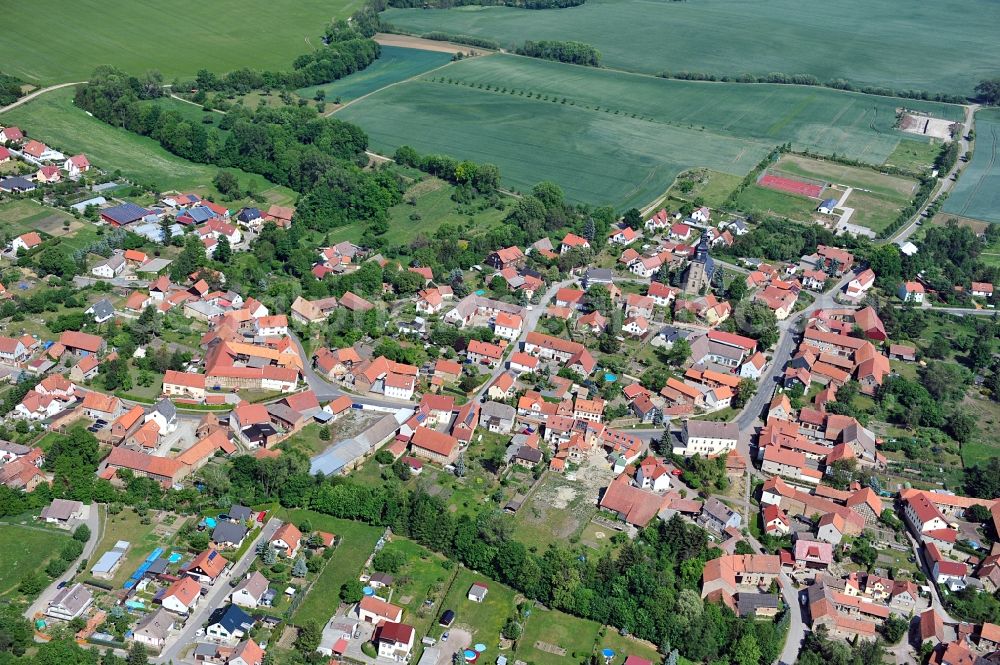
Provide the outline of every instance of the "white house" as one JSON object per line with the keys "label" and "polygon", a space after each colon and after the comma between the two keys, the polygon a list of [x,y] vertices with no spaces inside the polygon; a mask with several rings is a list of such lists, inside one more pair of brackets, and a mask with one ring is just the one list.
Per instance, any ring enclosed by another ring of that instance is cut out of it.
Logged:
{"label": "white house", "polygon": [[416,377],[402,374],[390,373],[385,376],[384,383],[384,394],[386,397],[403,400],[409,400],[414,394]]}
{"label": "white house", "polygon": [[849,298],[856,299],[863,297],[874,284],[875,278],[875,273],[870,269],[866,269],[849,282],[846,288],[846,294]]}
{"label": "white house", "polygon": [[81,583],[63,587],[49,603],[45,613],[49,617],[66,621],[70,621],[82,615],[93,603],[93,597],[89,590]]}
{"label": "white house", "polygon": [[488,593],[488,588],[486,584],[477,582],[472,584],[467,594],[467,599],[474,602],[481,603],[484,601]]}
{"label": "white house", "polygon": [[268,590],[269,584],[268,580],[258,571],[254,571],[246,576],[234,589],[229,597],[230,602],[243,607],[252,608],[256,608],[260,606]]}
{"label": "white house", "polygon": [[246,612],[236,605],[231,604],[224,607],[220,607],[213,611],[208,620],[208,624],[205,629],[205,634],[211,638],[223,642],[233,643],[242,639],[253,626],[253,620]]}
{"label": "white house", "polygon": [[647,456],[639,466],[635,476],[635,483],[637,487],[651,490],[655,492],[665,491],[669,489],[670,485],[670,473],[666,466],[659,460],[651,456]]}
{"label": "white house", "polygon": [[637,316],[628,319],[622,327],[622,331],[630,335],[638,337],[644,336],[648,332],[649,328],[647,320],[642,316]]}
{"label": "white house", "polygon": [[922,284],[918,282],[906,282],[899,287],[897,294],[899,298],[905,302],[909,302],[922,303],[924,300],[925,290]]}
{"label": "white house", "polygon": [[140,643],[155,650],[160,650],[165,644],[170,631],[175,628],[175,618],[161,607],[154,612],[151,612],[141,619],[132,632],[132,640]]}
{"label": "white house", "polygon": [[87,158],[83,153],[67,158],[64,163],[63,168],[71,179],[77,179],[85,172],[89,171],[91,166]]}
{"label": "white house", "polygon": [[740,370],[740,377],[750,379],[755,381],[759,380],[766,365],[766,358],[761,352],[757,352],[741,365]]}
{"label": "white house", "polygon": [[681,435],[681,445],[674,447],[673,452],[678,455],[689,456],[699,453],[703,456],[713,456],[734,450],[737,446],[739,434],[739,427],[733,422],[726,423],[688,420],[684,424]]}
{"label": "white house", "polygon": [[494,323],[494,332],[497,336],[510,341],[516,340],[520,336],[523,326],[522,318],[515,314],[511,314],[504,312],[499,312],[495,318]]}
{"label": "white house", "polygon": [[36,232],[28,232],[13,239],[11,243],[11,251],[15,253],[19,250],[27,251],[43,243],[40,235]]}
{"label": "white house", "polygon": [[916,494],[907,501],[904,510],[904,515],[911,528],[918,534],[929,531],[948,529],[949,525],[940,511],[924,494]]}
{"label": "white house", "polygon": [[379,657],[397,661],[404,662],[408,660],[414,643],[414,628],[407,624],[391,622],[384,622],[376,629],[374,640],[377,644]]}
{"label": "white house", "polygon": [[126,262],[123,255],[116,253],[105,261],[94,266],[91,271],[94,276],[107,279],[111,279],[120,275],[125,270]]}
{"label": "white house", "polygon": [[179,615],[187,615],[197,604],[201,596],[201,587],[192,577],[183,577],[169,586],[160,598],[161,605],[164,609]]}
{"label": "white house", "polygon": [[0,360],[12,363],[18,363],[24,360],[27,355],[27,350],[22,341],[13,337],[0,336]]}
{"label": "white house", "polygon": [[177,412],[173,402],[167,399],[162,399],[154,405],[153,410],[145,415],[144,422],[155,421],[159,427],[159,431],[162,435],[173,433],[177,428]]}
{"label": "white house", "polygon": [[702,207],[695,211],[691,215],[691,219],[697,222],[704,224],[710,222],[711,214],[709,208],[705,207]]}
{"label": "white house", "polygon": [[271,545],[283,553],[289,558],[294,558],[300,546],[302,534],[296,526],[287,522],[281,525],[270,540]]}

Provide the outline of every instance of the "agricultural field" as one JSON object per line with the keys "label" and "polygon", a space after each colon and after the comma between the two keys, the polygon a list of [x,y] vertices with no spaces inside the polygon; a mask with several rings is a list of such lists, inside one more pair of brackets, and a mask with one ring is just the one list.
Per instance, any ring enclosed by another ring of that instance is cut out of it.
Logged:
{"label": "agricultural field", "polygon": [[[361,0],[305,0],[289,2],[223,0],[207,3],[196,0],[180,0],[168,4],[122,0],[84,0],[40,11],[38,5],[28,0],[15,0],[5,5],[6,24],[19,26],[8,32],[0,45],[0,59],[6,71],[36,85],[85,80],[97,65],[112,64],[136,75],[155,68],[169,81],[176,76],[193,76],[202,67],[220,73],[246,66],[260,69],[289,70],[295,57],[321,45],[320,37],[331,18],[345,18],[362,6]],[[72,26],[72,38],[59,38],[68,26]]]}
{"label": "agricultural field", "polygon": [[[446,69],[379,91],[335,113],[338,118],[357,123],[368,132],[374,150],[389,154],[402,144],[410,144],[421,153],[442,152],[460,158],[497,163],[509,188],[526,189],[542,179],[560,184],[571,200],[622,207],[647,203],[663,193],[679,173],[695,166],[743,177],[777,144],[791,141],[793,148],[841,154],[880,165],[897,147],[903,134],[894,129],[897,100],[816,88],[687,82],[568,65],[508,55],[493,55],[458,61]],[[928,102],[906,101],[936,115],[959,120],[962,107]],[[567,137],[565,127],[575,128]]]}
{"label": "agricultural field", "polygon": [[31,199],[17,199],[0,204],[0,221],[4,230],[9,236],[14,237],[30,231],[38,231],[53,236],[73,236],[84,224],[74,219],[72,215],[64,211],[43,205]]}
{"label": "agricultural field", "polygon": [[929,173],[933,167],[934,162],[941,149],[941,141],[934,139],[927,141],[920,139],[908,140],[904,137],[893,152],[887,157],[884,163],[885,166],[892,166],[915,173]]}
{"label": "agricultural field", "polygon": [[322,91],[327,102],[335,102],[338,98],[342,104],[385,87],[419,75],[447,64],[453,59],[449,53],[391,46],[382,46],[379,58],[370,66],[331,83],[303,88],[296,91],[301,97],[310,100],[314,99],[318,91]]}
{"label": "agricultural field", "polygon": [[[450,224],[465,230],[471,234],[499,225],[507,212],[492,207],[469,213],[470,206],[457,203],[451,198],[456,188],[445,181],[432,177],[411,185],[404,195],[404,202],[389,209],[389,229],[386,236],[392,244],[407,245],[419,235],[430,237],[443,225]],[[364,230],[360,225],[351,225],[333,229],[327,236],[327,242],[334,243],[346,240],[359,243]],[[476,200],[470,205],[476,207],[482,200]]]}
{"label": "agricultural field", "polygon": [[44,565],[52,555],[56,555],[63,544],[70,536],[68,532],[36,526],[1,524],[0,529],[0,559],[5,563],[0,568],[0,598],[4,598],[15,592],[22,579],[30,574],[44,569]]}
{"label": "agricultural field", "polygon": [[[202,195],[219,195],[210,182],[219,170],[215,167],[190,162],[168,152],[152,139],[110,126],[76,108],[73,104],[74,89],[68,88],[48,93],[0,115],[3,125],[18,125],[31,136],[67,153],[84,152],[92,163],[110,173],[118,170],[127,178],[147,183],[154,183],[165,191],[172,189],[194,191]],[[239,179],[244,188],[250,184],[271,203],[290,204],[295,198],[295,192],[269,182],[261,176],[230,169]]]}
{"label": "agricultural field", "polygon": [[312,511],[296,509],[281,511],[278,518],[298,524],[307,519],[314,530],[323,530],[341,537],[342,541],[326,564],[323,571],[309,589],[305,598],[296,610],[293,619],[298,624],[312,620],[324,625],[336,610],[340,588],[348,581],[357,578],[383,532],[380,528],[357,522],[343,520]]}
{"label": "agricultural field", "polygon": [[1000,109],[988,109],[976,113],[975,134],[976,139],[971,163],[967,166],[950,194],[943,207],[944,212],[993,223],[1000,223],[1000,164],[997,163],[1000,156]]}
{"label": "agricultural field", "polygon": [[[725,75],[782,73],[812,75],[823,81],[844,78],[858,84],[971,95],[977,82],[995,73],[987,65],[1000,59],[1000,44],[993,37],[994,26],[1000,24],[1000,6],[987,0],[953,1],[915,6],[902,0],[889,0],[875,5],[861,0],[830,3],[781,0],[766,3],[729,0],[689,3],[654,0],[589,0],[583,5],[566,9],[540,11],[499,7],[466,6],[444,10],[390,9],[381,16],[397,29],[418,35],[436,31],[496,39],[505,49],[528,40],[550,39],[584,41],[602,52],[604,66],[653,74],[688,71]],[[969,62],[967,44],[977,44],[977,62]],[[975,22],[955,20],[956,16],[976,17]],[[711,48],[705,48],[705,35],[711,35]]]}

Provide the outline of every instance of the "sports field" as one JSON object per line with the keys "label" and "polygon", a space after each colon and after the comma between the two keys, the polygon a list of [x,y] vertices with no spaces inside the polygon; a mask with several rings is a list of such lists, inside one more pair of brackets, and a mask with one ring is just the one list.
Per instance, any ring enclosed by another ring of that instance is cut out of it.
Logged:
{"label": "sports field", "polygon": [[975,124],[976,138],[972,161],[964,171],[943,207],[944,212],[994,223],[1000,223],[1000,151],[1000,110],[996,109],[978,111]]}
{"label": "sports field", "polygon": [[[459,158],[493,162],[500,166],[506,185],[523,190],[544,179],[554,180],[576,201],[623,206],[646,204],[666,189],[678,173],[693,166],[743,176],[778,143],[791,142],[794,148],[841,154],[880,165],[900,142],[900,133],[893,129],[897,100],[808,87],[685,82],[568,65],[509,55],[496,55],[460,61],[422,77],[375,93],[337,112],[336,117],[359,124],[369,133],[374,150],[390,153],[401,144],[410,144],[421,152],[441,152]],[[961,107],[927,102],[906,102],[946,118],[961,118]]]}
{"label": "sports field", "polygon": [[[0,115],[0,124],[18,126],[27,131],[31,137],[41,140],[69,154],[84,152],[93,164],[109,172],[120,170],[124,176],[146,183],[154,183],[164,190],[175,189],[197,189],[204,194],[215,192],[210,183],[219,169],[206,165],[193,163],[173,155],[162,148],[157,141],[110,126],[90,116],[73,105],[73,88],[67,88],[48,93]],[[235,173],[244,187],[250,182],[273,203],[286,204],[294,200],[294,192],[269,182],[262,177],[229,168]],[[194,106],[186,105],[194,110],[194,115],[204,114]],[[183,103],[173,99],[170,104],[180,107]]]}
{"label": "sports field", "polygon": [[382,46],[380,56],[374,63],[365,69],[331,83],[299,89],[296,93],[307,99],[313,99],[319,90],[324,91],[326,102],[333,102],[339,98],[342,102],[347,102],[384,87],[405,80],[446,64],[451,61],[452,56],[448,53],[390,46]]}
{"label": "sports field", "polygon": [[4,36],[0,43],[0,60],[4,71],[32,83],[43,84],[85,80],[97,65],[112,64],[136,75],[153,68],[163,73],[168,83],[174,76],[193,76],[201,67],[222,73],[245,66],[260,69],[290,69],[293,59],[321,44],[320,37],[330,19],[346,17],[361,6],[361,0],[173,0],[167,3],[150,0],[79,0],[67,3],[38,3],[31,0],[12,0],[4,3]]}
{"label": "sports field", "polygon": [[[971,95],[976,82],[995,74],[991,64],[1000,60],[1000,41],[995,38],[996,25],[1000,25],[1000,4],[989,0],[951,0],[915,4],[903,0],[822,2],[818,0],[700,0],[696,2],[675,2],[668,0],[589,0],[579,7],[543,11],[497,7],[468,6],[443,10],[391,9],[382,14],[384,20],[401,29],[418,35],[435,31],[494,38],[506,48],[526,40],[569,39],[590,43],[602,52],[604,66],[657,74],[663,71],[766,75],[771,72],[812,74],[822,81],[844,78],[865,85]],[[975,44],[975,57],[970,57],[969,46]]]}

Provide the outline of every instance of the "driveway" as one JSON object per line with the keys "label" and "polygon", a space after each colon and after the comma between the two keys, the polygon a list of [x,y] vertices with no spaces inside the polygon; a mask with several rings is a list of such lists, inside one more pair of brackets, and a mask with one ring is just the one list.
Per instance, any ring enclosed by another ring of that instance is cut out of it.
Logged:
{"label": "driveway", "polygon": [[91,535],[83,550],[81,557],[60,576],[54,579],[46,589],[42,591],[36,599],[27,609],[23,615],[31,621],[46,609],[50,600],[56,595],[60,583],[69,581],[76,573],[78,562],[85,559],[90,563],[94,562],[93,554],[101,537],[101,526],[103,522],[100,517],[103,510],[103,505],[94,502],[90,507],[88,518],[84,522],[90,530]]}
{"label": "driveway", "polygon": [[232,589],[229,584],[230,580],[242,578],[256,555],[256,544],[263,538],[269,539],[283,522],[272,517],[266,524],[240,560],[236,562],[218,578],[207,595],[203,597],[195,611],[187,619],[183,629],[157,657],[150,659],[154,663],[181,662],[181,653],[186,647],[195,643],[196,634],[208,618],[209,614],[222,604]]}

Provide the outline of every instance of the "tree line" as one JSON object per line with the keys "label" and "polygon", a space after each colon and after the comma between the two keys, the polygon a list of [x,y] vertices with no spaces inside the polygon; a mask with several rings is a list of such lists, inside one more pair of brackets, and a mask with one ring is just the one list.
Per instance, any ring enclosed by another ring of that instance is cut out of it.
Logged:
{"label": "tree line", "polygon": [[418,7],[440,9],[445,9],[454,7],[475,5],[480,6],[499,6],[526,9],[554,9],[578,6],[584,4],[586,0],[389,0],[388,5],[395,8],[411,8]]}
{"label": "tree line", "polygon": [[894,97],[961,104],[968,103],[965,96],[943,93],[935,93],[924,90],[913,90],[897,89],[881,86],[859,86],[848,80],[840,78],[823,82],[811,74],[788,74],[780,72],[773,72],[762,75],[746,73],[735,75],[684,71],[674,72],[664,71],[657,75],[663,78],[683,80],[740,83],[766,83],[815,86],[879,96]]}
{"label": "tree line", "polygon": [[538,58],[573,64],[595,67],[599,67],[601,62],[601,52],[591,45],[575,41],[566,41],[548,40],[532,41],[525,41],[523,45],[516,49],[517,54]]}
{"label": "tree line", "polygon": [[14,102],[23,95],[22,88],[24,81],[15,76],[0,72],[0,106],[5,106]]}

